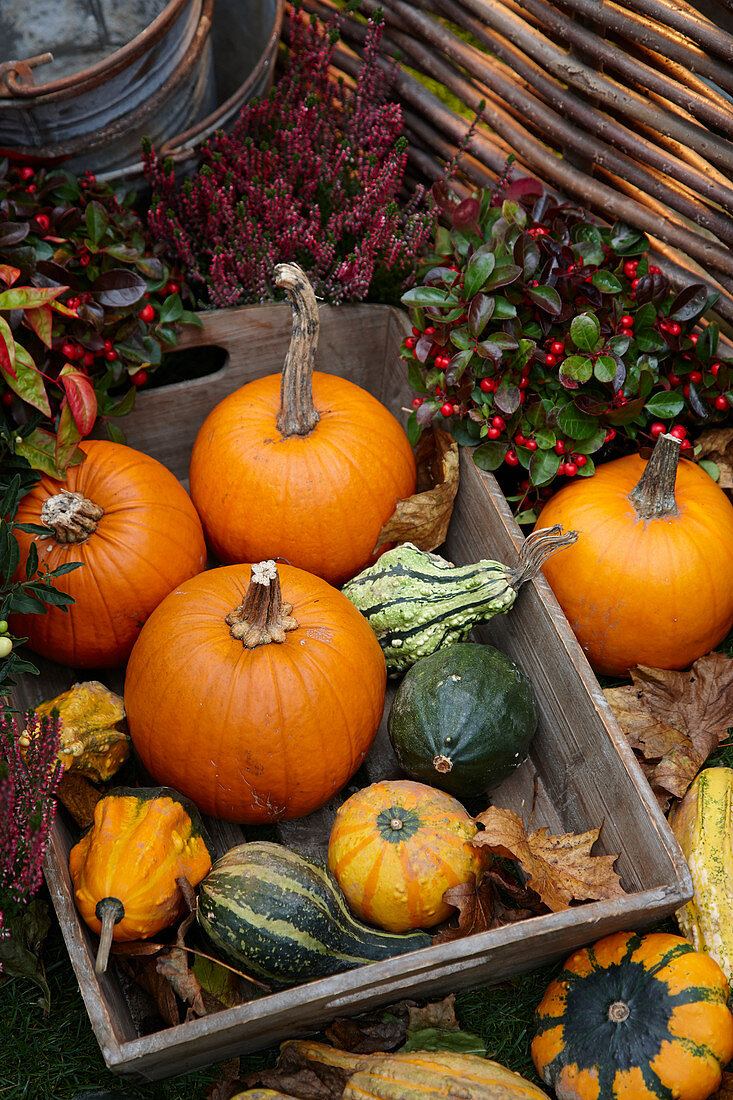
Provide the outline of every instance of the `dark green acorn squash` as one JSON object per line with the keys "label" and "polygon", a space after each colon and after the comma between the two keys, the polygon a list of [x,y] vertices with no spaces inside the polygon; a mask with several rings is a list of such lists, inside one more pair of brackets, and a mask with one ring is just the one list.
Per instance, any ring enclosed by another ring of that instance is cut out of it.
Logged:
{"label": "dark green acorn squash", "polygon": [[406,673],[395,695],[388,721],[390,739],[401,767],[411,778],[441,789],[458,798],[471,797],[492,789],[513,772],[524,759],[538,723],[538,707],[532,684],[515,662],[492,646],[468,643],[458,643],[420,659]]}

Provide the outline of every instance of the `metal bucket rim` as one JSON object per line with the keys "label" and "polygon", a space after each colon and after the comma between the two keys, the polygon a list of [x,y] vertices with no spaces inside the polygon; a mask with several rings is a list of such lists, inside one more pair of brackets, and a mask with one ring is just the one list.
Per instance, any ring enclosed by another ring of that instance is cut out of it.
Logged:
{"label": "metal bucket rim", "polygon": [[[201,0],[168,0],[166,6],[150,24],[126,44],[89,68],[48,83],[35,85],[6,84],[11,93],[10,100],[43,102],[86,91],[90,86],[94,86],[98,78],[116,75],[159,41],[188,6],[198,4],[201,8]],[[6,70],[12,62],[5,62]],[[18,64],[23,64],[22,60],[18,59]]]}

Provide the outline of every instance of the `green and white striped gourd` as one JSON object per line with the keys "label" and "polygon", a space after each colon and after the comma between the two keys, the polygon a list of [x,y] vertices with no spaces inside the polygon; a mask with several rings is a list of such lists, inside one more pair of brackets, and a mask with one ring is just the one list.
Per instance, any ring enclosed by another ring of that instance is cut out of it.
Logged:
{"label": "green and white striped gourd", "polygon": [[577,532],[563,532],[559,525],[530,534],[521,547],[517,566],[513,568],[497,561],[487,560],[464,566],[457,566],[438,555],[420,550],[411,543],[405,543],[384,553],[374,565],[366,569],[343,587],[343,593],[369,621],[382,647],[389,673],[394,675],[407,670],[419,659],[440,649],[466,640],[472,627],[510,609],[522,584],[536,575],[549,556],[577,541]]}
{"label": "green and white striped gourd", "polygon": [[431,945],[431,938],[424,933],[388,934],[355,921],[333,876],[326,867],[274,842],[257,841],[235,846],[217,861],[200,885],[197,908],[198,922],[215,949],[246,973],[280,987],[325,977]]}

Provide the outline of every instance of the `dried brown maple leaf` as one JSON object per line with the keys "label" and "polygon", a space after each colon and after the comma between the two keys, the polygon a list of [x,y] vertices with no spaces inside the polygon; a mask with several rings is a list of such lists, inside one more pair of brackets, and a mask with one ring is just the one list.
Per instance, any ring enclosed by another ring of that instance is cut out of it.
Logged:
{"label": "dried brown maple leaf", "polygon": [[710,429],[700,434],[696,441],[696,451],[699,444],[700,449],[697,455],[698,460],[705,459],[714,462],[720,471],[720,476],[717,484],[723,489],[733,488],[733,428]]}
{"label": "dried brown maple leaf", "polygon": [[62,776],[57,789],[57,798],[72,816],[77,825],[84,829],[88,828],[92,824],[94,816],[94,808],[104,794],[87,777],[78,772],[65,772]]}
{"label": "dried brown maple leaf", "polygon": [[408,1031],[412,1032],[430,1028],[436,1028],[444,1030],[460,1030],[460,1024],[455,1013],[455,994],[450,994],[442,1000],[424,1005],[413,1005],[409,1007],[409,1018]]}
{"label": "dried brown maple leaf", "polygon": [[633,685],[605,690],[605,695],[632,748],[643,757],[645,773],[663,807],[670,797],[681,798],[712,751],[727,735],[728,727],[733,721],[733,660],[719,653],[711,653],[699,658],[686,672],[663,670],[640,666],[631,672]]}
{"label": "dried brown maple leaf", "polygon": [[542,827],[528,834],[521,818],[511,810],[495,807],[490,807],[476,819],[484,828],[473,839],[472,844],[481,847],[488,847],[494,854],[518,860],[528,877],[528,887],[536,892],[544,903],[553,911],[565,910],[573,900],[583,901],[619,897],[625,894],[613,866],[617,856],[592,856],[591,850],[599,835],[601,829],[594,829],[582,834],[550,834],[547,827]]}
{"label": "dried brown maple leaf", "polygon": [[442,900],[447,904],[455,907],[458,911],[457,923],[452,922],[433,936],[433,944],[446,943],[472,934],[487,931],[492,925],[496,899],[494,887],[491,881],[484,873],[478,878],[472,873],[466,882],[446,890]]}
{"label": "dried brown maple leaf", "polygon": [[444,542],[458,487],[459,475],[459,450],[456,441],[444,430],[432,426],[422,436],[416,450],[417,472],[417,492],[411,497],[398,501],[394,512],[384,525],[377,540],[375,551],[387,543],[411,542],[424,552],[433,550]]}
{"label": "dried brown maple leaf", "polygon": [[729,1072],[723,1072],[720,1088],[710,1098],[710,1100],[733,1100],[733,1073]]}

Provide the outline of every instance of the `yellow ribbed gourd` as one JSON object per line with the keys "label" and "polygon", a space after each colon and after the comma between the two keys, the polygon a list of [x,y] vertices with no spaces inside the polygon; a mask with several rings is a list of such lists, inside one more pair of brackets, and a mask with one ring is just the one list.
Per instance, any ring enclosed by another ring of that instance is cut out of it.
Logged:
{"label": "yellow ribbed gourd", "polygon": [[711,767],[701,771],[671,816],[672,828],[690,868],[694,887],[694,897],[678,911],[676,916],[681,929],[697,950],[706,952],[719,964],[729,981],[733,980],[733,827],[732,823],[733,769],[725,767]]}

